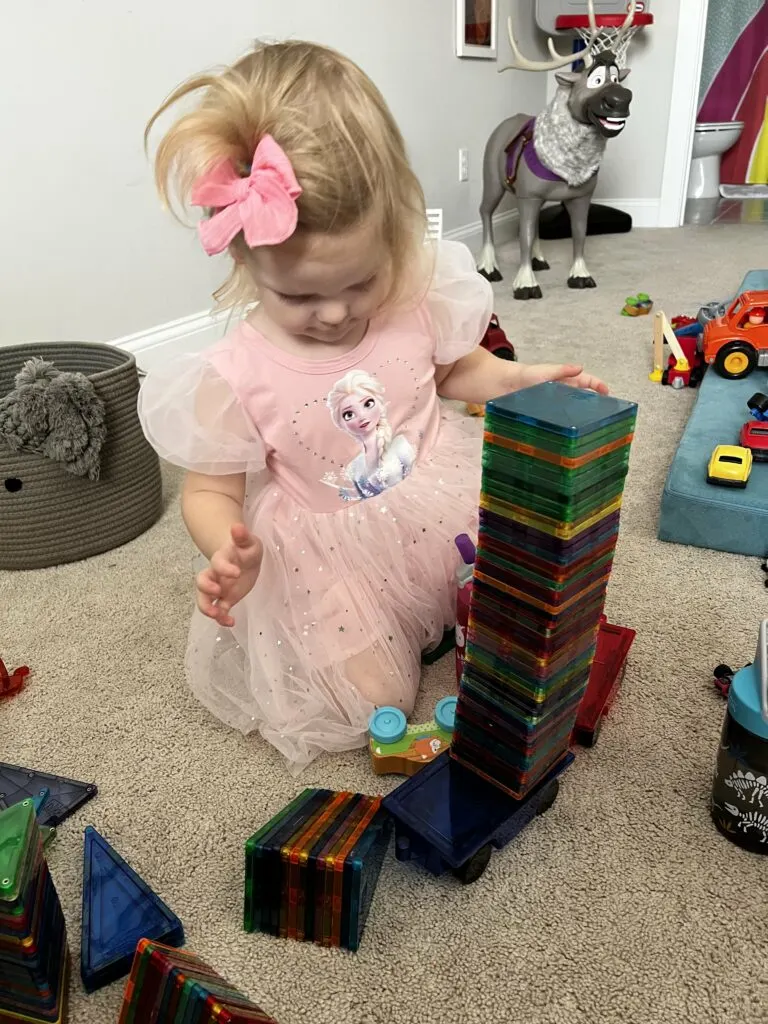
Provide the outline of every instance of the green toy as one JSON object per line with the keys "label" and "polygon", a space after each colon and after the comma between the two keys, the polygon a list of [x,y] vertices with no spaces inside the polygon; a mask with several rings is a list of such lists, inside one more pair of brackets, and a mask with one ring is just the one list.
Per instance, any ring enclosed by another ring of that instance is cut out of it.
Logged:
{"label": "green toy", "polygon": [[648,315],[653,305],[653,303],[648,294],[641,292],[634,296],[628,297],[625,301],[625,305],[621,311],[621,315],[635,317],[637,316]]}

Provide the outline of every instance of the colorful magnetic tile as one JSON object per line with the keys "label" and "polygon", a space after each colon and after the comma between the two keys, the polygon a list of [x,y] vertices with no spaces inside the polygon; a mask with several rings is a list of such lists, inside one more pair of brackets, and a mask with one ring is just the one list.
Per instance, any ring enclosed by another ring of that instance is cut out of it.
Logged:
{"label": "colorful magnetic tile", "polygon": [[[382,798],[352,793],[319,790],[306,792],[290,806],[292,812],[276,816],[277,829],[270,823],[252,836],[246,844],[246,921],[250,928],[301,940],[313,940],[324,945],[342,945],[342,933],[351,936],[358,944],[362,930],[359,921],[348,921],[351,904],[344,904],[344,882],[347,856],[355,849],[359,850],[368,830],[377,820]],[[373,874],[362,864],[358,864],[360,877],[370,879]],[[371,842],[367,848],[378,850],[378,844]],[[377,824],[376,835],[384,834]],[[358,892],[353,885],[352,896]]]}
{"label": "colorful magnetic tile", "polygon": [[494,434],[486,430],[484,434],[484,440],[490,445],[534,458],[539,462],[545,462],[557,467],[568,469],[578,469],[603,456],[611,453],[632,443],[634,437],[631,433],[617,438],[601,446],[576,457],[563,456],[539,447],[509,438]]}
{"label": "colorful magnetic tile", "polygon": [[460,685],[451,758],[519,800],[526,796],[566,753],[590,672],[600,617],[612,567],[621,504],[637,410],[634,404],[557,384],[545,384],[488,403],[486,414],[479,530],[463,678]]}
{"label": "colorful magnetic tile", "polygon": [[204,961],[192,953],[142,939],[138,944],[124,995],[119,1024],[221,1024],[276,1024],[273,1019],[217,973]]}
{"label": "colorful magnetic tile", "polygon": [[81,977],[86,991],[91,992],[126,975],[130,969],[137,943],[141,937],[159,941],[167,945],[182,945],[185,939],[181,921],[98,832],[91,825],[85,831],[83,873],[81,964]]}
{"label": "colorful magnetic tile", "polygon": [[541,430],[556,433],[569,438],[581,437],[618,421],[634,418],[637,410],[637,404],[583,389],[573,388],[559,382],[548,382],[517,391],[488,403],[488,411],[492,415],[527,424]]}
{"label": "colorful magnetic tile", "polygon": [[97,794],[96,784],[87,783],[35,770],[0,762],[0,809],[26,799],[38,796],[43,789],[48,789],[48,795],[39,815],[38,823],[42,826],[57,826],[81,806]]}

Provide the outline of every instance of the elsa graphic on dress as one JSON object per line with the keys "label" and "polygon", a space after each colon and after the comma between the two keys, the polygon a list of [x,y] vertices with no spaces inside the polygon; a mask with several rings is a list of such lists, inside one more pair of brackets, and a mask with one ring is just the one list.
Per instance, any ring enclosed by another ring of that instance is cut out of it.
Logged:
{"label": "elsa graphic on dress", "polygon": [[[362,450],[345,468],[345,476],[352,486],[339,488],[339,495],[346,500],[357,500],[373,497],[401,482],[410,473],[416,458],[416,452],[404,433],[393,437],[383,398],[385,389],[377,379],[363,370],[352,370],[333,387],[326,400],[335,425],[348,434],[360,445]],[[336,487],[335,480],[326,478],[325,482]]]}

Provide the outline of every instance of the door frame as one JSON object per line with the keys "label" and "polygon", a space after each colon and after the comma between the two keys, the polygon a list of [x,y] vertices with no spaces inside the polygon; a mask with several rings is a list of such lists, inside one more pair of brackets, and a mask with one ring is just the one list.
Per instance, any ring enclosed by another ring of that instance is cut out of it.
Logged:
{"label": "door frame", "polygon": [[667,135],[658,213],[658,227],[680,227],[684,220],[687,189],[697,110],[709,0],[679,0],[677,36]]}

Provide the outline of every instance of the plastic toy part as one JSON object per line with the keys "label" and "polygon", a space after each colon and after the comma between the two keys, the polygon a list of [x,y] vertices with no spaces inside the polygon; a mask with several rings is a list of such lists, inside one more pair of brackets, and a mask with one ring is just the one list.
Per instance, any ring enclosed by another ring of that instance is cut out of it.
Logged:
{"label": "plastic toy part", "polygon": [[609,624],[605,616],[601,616],[595,653],[586,690],[579,706],[573,737],[574,741],[588,747],[595,745],[603,720],[613,704],[625,673],[627,656],[636,635],[635,630]]}
{"label": "plastic toy part", "polygon": [[[436,706],[434,719],[430,722],[406,727],[405,716],[397,708],[380,708],[372,714],[369,724],[369,749],[373,768],[376,774],[394,774],[413,775],[450,747],[454,727],[457,698],[451,695],[440,700]],[[379,729],[377,715],[385,711],[392,720],[392,731],[390,739],[385,729]]]}
{"label": "plastic toy part", "polygon": [[118,1024],[187,1024],[276,1024],[275,1021],[195,954],[142,939],[137,946],[126,988]]}
{"label": "plastic toy part", "polygon": [[91,992],[128,974],[137,944],[142,937],[173,946],[184,944],[184,932],[180,920],[91,825],[85,831],[83,877],[81,960],[81,977],[86,991]]}
{"label": "plastic toy part", "polygon": [[714,366],[716,372],[727,379],[741,379],[750,375],[756,367],[768,367],[768,291],[746,290],[740,293],[733,302],[728,305],[723,314],[708,320],[704,326],[702,349],[705,362]]}
{"label": "plastic toy part", "polygon": [[654,303],[646,293],[641,292],[634,296],[630,296],[625,300],[625,304],[621,312],[623,316],[637,317],[649,314]]}
{"label": "plastic toy part", "polygon": [[724,697],[727,698],[734,675],[734,671],[730,666],[723,664],[719,664],[713,671],[713,681],[715,689]]}
{"label": "plastic toy part", "polygon": [[26,1021],[59,1023],[64,1022],[69,958],[65,924],[59,900],[46,863],[32,798],[15,803],[0,814],[0,1022]]}
{"label": "plastic toy part", "polygon": [[246,842],[244,927],[246,931],[262,931],[276,936],[312,941],[324,946],[339,946],[354,951],[359,947],[391,833],[391,819],[381,810],[381,798],[347,792],[307,789]]}
{"label": "plastic toy part", "polygon": [[393,707],[382,707],[375,710],[370,716],[368,724],[368,730],[373,741],[380,744],[397,743],[405,734],[407,726],[407,720],[405,715],[400,709]]}
{"label": "plastic toy part", "polygon": [[0,658],[0,699],[13,696],[21,691],[30,672],[28,666],[22,666],[16,669],[13,673],[9,673],[4,663]]}
{"label": "plastic toy part", "polygon": [[39,825],[45,827],[56,827],[81,806],[97,794],[97,785],[77,781],[64,777],[0,762],[0,810],[25,799],[37,797],[43,789],[48,789],[48,795],[39,815]]}
{"label": "plastic toy part", "polygon": [[759,391],[751,396],[747,402],[747,406],[754,418],[759,421],[768,421],[768,396]]}
{"label": "plastic toy part", "polygon": [[[653,370],[649,376],[652,381],[672,386],[675,390],[687,387],[697,387],[701,381],[706,368],[699,342],[701,331],[701,327],[698,322],[686,317],[674,317],[671,325],[662,311],[658,311],[654,317],[653,348]],[[670,355],[664,365],[664,345],[665,341],[670,350]]]}
{"label": "plastic toy part", "polygon": [[436,877],[450,870],[464,885],[477,881],[487,866],[493,849],[502,849],[538,814],[544,813],[555,801],[558,790],[558,776],[572,763],[574,756],[568,751],[524,800],[516,800],[445,754],[384,798],[383,807],[395,818],[395,854],[399,861],[414,861]]}
{"label": "plastic toy part", "polygon": [[713,451],[707,467],[707,482],[711,484],[736,488],[746,488],[751,473],[753,458],[751,450],[745,447],[730,445],[717,445]]}

